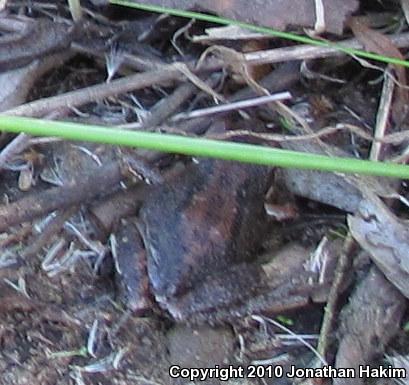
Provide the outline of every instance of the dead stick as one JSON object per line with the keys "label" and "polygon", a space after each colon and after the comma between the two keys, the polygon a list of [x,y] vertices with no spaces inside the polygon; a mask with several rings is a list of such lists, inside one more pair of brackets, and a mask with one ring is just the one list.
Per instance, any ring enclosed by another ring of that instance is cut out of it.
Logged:
{"label": "dead stick", "polygon": [[173,93],[166,98],[160,101],[157,105],[152,108],[151,113],[143,123],[143,129],[147,129],[153,127],[155,127],[161,124],[172,114],[178,109],[180,105],[184,103],[187,99],[191,97],[197,89],[195,85],[189,82],[180,85],[175,89]]}
{"label": "dead stick", "polygon": [[337,306],[342,288],[347,279],[348,274],[350,274],[351,264],[351,255],[356,248],[356,244],[349,233],[344,242],[343,249],[339,258],[335,272],[334,279],[329,292],[328,299],[323,318],[317,350],[323,356],[325,360],[329,360],[329,353],[331,345],[333,341],[333,330],[335,326],[337,311]]}
{"label": "dead stick", "polygon": [[51,112],[62,108],[75,107],[95,101],[101,100],[105,98],[119,94],[128,92],[147,87],[167,81],[184,78],[182,73],[175,68],[169,67],[167,68],[133,75],[112,81],[111,83],[104,83],[69,92],[62,95],[45,98],[39,100],[24,104],[18,107],[2,112],[6,115],[21,116],[41,117]]}
{"label": "dead stick", "polygon": [[21,254],[24,259],[34,256],[41,251],[42,247],[49,243],[53,236],[59,232],[60,232],[65,222],[77,212],[79,208],[78,206],[73,206],[61,212],[59,212],[57,216],[50,221],[45,229],[40,234],[36,236],[29,242],[28,242],[26,247]]}
{"label": "dead stick", "polygon": [[[189,82],[180,85],[167,97],[163,99],[156,105],[151,109],[151,113],[143,123],[142,129],[151,129],[161,124],[170,116],[179,109],[179,107],[189,99],[193,95],[198,92],[198,89],[193,83]],[[216,72],[216,76],[210,76],[205,82],[208,86],[212,88],[216,85],[220,77]]]}
{"label": "dead stick", "polygon": [[[261,51],[256,51],[243,54],[243,59],[246,64],[258,64],[275,63],[296,60],[304,60],[345,55],[345,52],[339,49],[338,46],[341,47],[353,49],[363,49],[362,45],[356,38],[337,42],[337,45],[325,47],[310,45],[301,45],[285,47]],[[398,48],[404,48],[409,46],[409,33],[403,33],[398,35],[386,35]]]}
{"label": "dead stick", "polygon": [[[107,84],[101,84],[70,92],[60,96],[56,96],[25,104],[16,108],[6,111],[5,114],[10,115],[40,117],[56,109],[73,106],[73,107],[85,104],[94,101],[100,100],[106,97],[139,89],[171,80],[175,80],[183,78],[180,71],[172,64],[165,66],[161,69],[131,76],[115,80]],[[345,54],[335,47],[321,47],[305,45],[287,47],[270,50],[248,53],[243,55],[245,62],[253,64],[261,64],[287,61],[292,60],[311,59]],[[196,69],[189,64],[190,69],[195,73],[219,69],[224,65],[222,61],[212,60]],[[409,32],[394,36],[390,36],[391,41],[399,47],[407,47],[409,44]],[[362,48],[361,44],[355,39],[351,39],[338,44],[350,48]]]}
{"label": "dead stick", "polygon": [[112,191],[112,187],[119,183],[124,177],[125,173],[120,162],[113,162],[105,166],[97,168],[91,173],[87,173],[87,175],[78,175],[75,179],[60,187],[55,187],[38,194],[34,194],[7,205],[0,205],[0,232],[6,231],[10,227],[33,219],[51,212],[55,210],[69,207],[73,205],[80,204],[99,196],[104,195]]}
{"label": "dead stick", "polygon": [[[301,60],[316,59],[336,56],[345,55],[345,52],[341,51],[337,46],[354,49],[363,49],[362,44],[355,38],[337,42],[335,46],[320,46],[305,44],[251,52],[243,54],[242,58],[244,63],[256,65],[260,64],[286,62],[296,60]],[[204,62],[197,69],[196,61],[185,63],[193,73],[218,71],[227,65],[223,60],[212,58]],[[409,32],[392,35],[386,35],[397,48],[405,48],[409,46]],[[131,68],[140,69],[141,67],[139,61],[135,62],[136,58],[132,58],[132,55],[124,54],[124,64]],[[82,47],[77,42],[72,45],[77,50],[81,50],[81,52],[86,53],[88,47]],[[103,58],[105,52],[94,52],[90,53]],[[162,68],[168,68],[167,65]]]}

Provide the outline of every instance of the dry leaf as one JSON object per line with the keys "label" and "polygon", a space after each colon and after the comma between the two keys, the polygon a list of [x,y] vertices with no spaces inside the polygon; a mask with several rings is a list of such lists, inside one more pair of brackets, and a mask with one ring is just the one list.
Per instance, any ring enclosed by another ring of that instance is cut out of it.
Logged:
{"label": "dry leaf", "polygon": [[[364,46],[366,50],[382,55],[397,58],[405,61],[405,59],[399,50],[388,37],[366,26],[362,18],[355,17],[350,19],[349,24],[355,36]],[[394,64],[392,67],[396,75],[397,80],[399,84],[397,85],[393,110],[393,117],[396,122],[402,122],[407,112],[407,107],[409,99],[407,89],[403,88],[407,86],[407,81],[405,68]]]}
{"label": "dry leaf", "polygon": [[[250,2],[246,0],[207,0],[195,1],[173,0],[141,0],[140,3],[163,6],[163,7],[193,10],[200,10],[249,23],[271,27],[278,30],[283,30],[290,26],[313,29],[317,23],[314,4],[311,0],[261,0]],[[358,0],[322,0],[325,26],[325,31],[337,34],[342,34],[344,24],[349,15],[357,9],[358,5]]]}
{"label": "dry leaf", "polygon": [[43,19],[32,20],[10,16],[0,18],[0,31],[13,31],[15,32],[4,33],[0,38],[0,111],[4,111],[24,102],[28,93],[36,80],[49,70],[58,66],[74,54],[68,48],[73,38],[73,29],[67,25]]}

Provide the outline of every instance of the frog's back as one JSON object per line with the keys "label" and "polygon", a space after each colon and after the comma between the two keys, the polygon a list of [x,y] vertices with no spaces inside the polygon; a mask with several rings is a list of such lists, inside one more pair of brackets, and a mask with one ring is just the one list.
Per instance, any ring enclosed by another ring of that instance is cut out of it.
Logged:
{"label": "frog's back", "polygon": [[155,292],[158,296],[165,298],[185,292],[196,282],[211,274],[248,257],[256,251],[263,233],[265,223],[264,204],[264,196],[271,182],[272,170],[267,167],[243,164],[227,161],[203,160],[196,164],[192,164],[186,171],[171,182],[157,188],[144,204],[140,214],[144,229],[143,234],[148,255],[148,273]]}

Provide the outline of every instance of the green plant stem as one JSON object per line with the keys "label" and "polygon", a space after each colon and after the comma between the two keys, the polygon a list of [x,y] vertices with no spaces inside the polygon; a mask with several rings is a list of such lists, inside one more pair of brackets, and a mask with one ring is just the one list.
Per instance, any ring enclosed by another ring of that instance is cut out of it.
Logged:
{"label": "green plant stem", "polygon": [[164,7],[148,4],[142,4],[135,2],[124,0],[110,0],[110,3],[118,5],[130,7],[153,12],[166,13],[175,16],[199,20],[224,25],[235,25],[250,30],[272,36],[305,44],[309,44],[317,46],[327,47],[331,47],[347,54],[390,64],[400,65],[405,67],[409,67],[409,61],[403,60],[398,58],[385,56],[370,52],[346,47],[332,42],[310,38],[306,36],[285,32],[275,30],[267,27],[259,26],[236,20],[202,13],[182,10]]}
{"label": "green plant stem", "polygon": [[93,125],[85,125],[76,123],[52,121],[1,115],[0,120],[0,130],[16,133],[24,132],[34,136],[53,136],[75,141],[87,141],[142,148],[151,150],[188,155],[215,158],[280,167],[306,169],[314,169],[324,171],[334,171],[346,173],[353,173],[394,177],[409,179],[409,166],[391,163],[377,162],[304,153],[256,145],[189,137],[179,135],[134,131],[121,130]]}

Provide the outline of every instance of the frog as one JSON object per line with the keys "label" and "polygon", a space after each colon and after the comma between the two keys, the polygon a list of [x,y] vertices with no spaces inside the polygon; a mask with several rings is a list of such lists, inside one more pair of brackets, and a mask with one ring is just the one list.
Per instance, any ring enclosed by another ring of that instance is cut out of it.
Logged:
{"label": "frog", "polygon": [[253,307],[248,306],[249,301],[258,296],[269,287],[264,271],[256,261],[261,242],[270,223],[264,207],[265,196],[274,178],[274,169],[266,166],[211,159],[203,159],[187,166],[184,171],[152,189],[139,211],[139,216],[132,228],[132,236],[121,237],[126,240],[126,247],[132,247],[132,254],[120,248],[116,251],[117,281],[126,303],[131,303],[130,308],[136,311],[150,307],[150,301],[146,300],[147,292],[156,303],[176,321],[223,319],[239,316]]}

